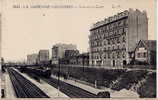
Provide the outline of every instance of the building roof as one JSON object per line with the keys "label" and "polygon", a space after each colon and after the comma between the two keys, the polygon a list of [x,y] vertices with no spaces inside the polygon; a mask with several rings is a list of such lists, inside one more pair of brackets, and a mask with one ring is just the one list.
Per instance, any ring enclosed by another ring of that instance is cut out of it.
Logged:
{"label": "building roof", "polygon": [[104,20],[99,21],[95,23],[91,26],[90,31],[92,31],[99,28],[112,23],[123,19],[126,18],[128,17],[126,16],[130,16],[129,15],[134,13],[141,14],[145,14],[146,16],[146,11],[145,10],[141,11],[137,9],[135,10],[131,8],[128,9],[130,10],[125,10],[121,12],[109,17],[104,19]]}
{"label": "building roof", "polygon": [[[151,51],[156,51],[156,40],[141,40],[139,41],[137,46],[141,44],[142,42],[146,48]],[[137,47],[136,46],[136,48],[137,48]]]}

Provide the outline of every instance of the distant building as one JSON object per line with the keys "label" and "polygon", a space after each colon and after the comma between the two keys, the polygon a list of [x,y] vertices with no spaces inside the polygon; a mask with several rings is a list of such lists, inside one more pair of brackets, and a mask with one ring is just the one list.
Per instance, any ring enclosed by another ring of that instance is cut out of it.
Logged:
{"label": "distant building", "polygon": [[65,61],[69,62],[64,64],[67,64],[74,65],[85,66],[89,66],[89,53],[83,53],[69,58]]}
{"label": "distant building", "polygon": [[39,64],[48,64],[49,62],[49,50],[40,50],[38,56],[38,60]]}
{"label": "distant building", "polygon": [[98,22],[91,27],[90,32],[89,38],[90,54],[90,65],[99,66],[110,66],[117,67],[125,65],[131,62],[131,56],[137,44],[140,40],[148,40],[148,20],[147,15],[145,11],[142,11],[142,12],[137,9],[135,10],[129,9],[110,17],[105,19],[105,20]]}
{"label": "distant building", "polygon": [[[65,57],[63,58],[61,58],[61,62],[59,63],[64,64],[72,64],[76,63],[77,65],[76,60],[76,58],[79,54],[79,50],[65,50]],[[73,61],[74,61],[74,62],[73,63]]]}
{"label": "distant building", "polygon": [[[58,64],[59,62],[58,63],[59,59],[64,58],[65,58],[65,51],[68,50],[77,50],[77,46],[72,44],[57,44],[53,46],[52,51],[52,64]],[[67,54],[68,54],[68,53],[67,52]]]}
{"label": "distant building", "polygon": [[84,54],[80,54],[77,58],[77,64],[80,65],[85,66],[89,66],[89,53],[82,53]]}
{"label": "distant building", "polygon": [[76,56],[80,55],[79,54],[79,50],[65,50],[65,58],[70,58]]}
{"label": "distant building", "polygon": [[138,44],[135,49],[135,57],[134,55],[135,59],[135,64],[143,64],[156,65],[156,40],[140,40]]}
{"label": "distant building", "polygon": [[5,61],[4,63],[4,59],[5,58],[1,57],[1,65],[4,65]]}
{"label": "distant building", "polygon": [[36,64],[37,64],[38,58],[38,54],[29,54],[31,55],[27,55],[27,64],[31,65]]}

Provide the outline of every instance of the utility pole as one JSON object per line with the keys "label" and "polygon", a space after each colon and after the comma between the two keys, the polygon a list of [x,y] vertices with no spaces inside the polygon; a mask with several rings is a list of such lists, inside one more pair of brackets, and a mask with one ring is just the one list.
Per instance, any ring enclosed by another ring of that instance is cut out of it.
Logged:
{"label": "utility pole", "polygon": [[82,59],[83,67],[83,73],[84,71],[84,65],[85,59],[84,54]]}
{"label": "utility pole", "polygon": [[58,95],[59,97],[60,87],[60,57],[58,60]]}

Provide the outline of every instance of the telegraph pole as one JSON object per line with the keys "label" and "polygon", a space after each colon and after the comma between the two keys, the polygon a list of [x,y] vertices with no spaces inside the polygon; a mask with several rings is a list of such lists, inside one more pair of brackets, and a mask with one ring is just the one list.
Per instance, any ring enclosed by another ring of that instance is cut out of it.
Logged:
{"label": "telegraph pole", "polygon": [[60,87],[60,57],[58,60],[58,95],[59,97]]}

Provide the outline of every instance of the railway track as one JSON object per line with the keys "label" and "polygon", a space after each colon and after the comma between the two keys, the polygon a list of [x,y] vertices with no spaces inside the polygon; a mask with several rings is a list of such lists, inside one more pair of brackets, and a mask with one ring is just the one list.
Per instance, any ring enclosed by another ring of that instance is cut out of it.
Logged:
{"label": "railway track", "polygon": [[[60,91],[62,92],[68,96],[72,98],[97,98],[97,95],[92,93],[90,93],[90,92],[80,88],[64,82],[63,81],[59,81],[60,87]],[[54,78],[48,78],[50,79],[46,78],[48,79],[45,78],[41,78],[49,84],[58,89],[58,80]]]}
{"label": "railway track", "polygon": [[[98,96],[97,95],[92,93],[88,91],[75,86],[64,82],[60,80],[59,82],[60,86],[60,91],[65,94],[71,98],[97,98]],[[46,82],[57,89],[59,88],[58,81],[57,79],[51,77],[49,78],[41,77],[43,76],[39,77],[40,76],[36,75],[36,73],[29,72],[25,71],[25,73],[27,73],[29,75],[34,74],[34,76],[38,77]]]}
{"label": "railway track", "polygon": [[8,68],[8,72],[12,83],[13,85],[14,91],[15,89],[15,93],[18,99],[19,98],[49,98],[49,96],[47,95],[40,89],[34,84],[28,80],[16,71],[14,69],[10,68]]}

